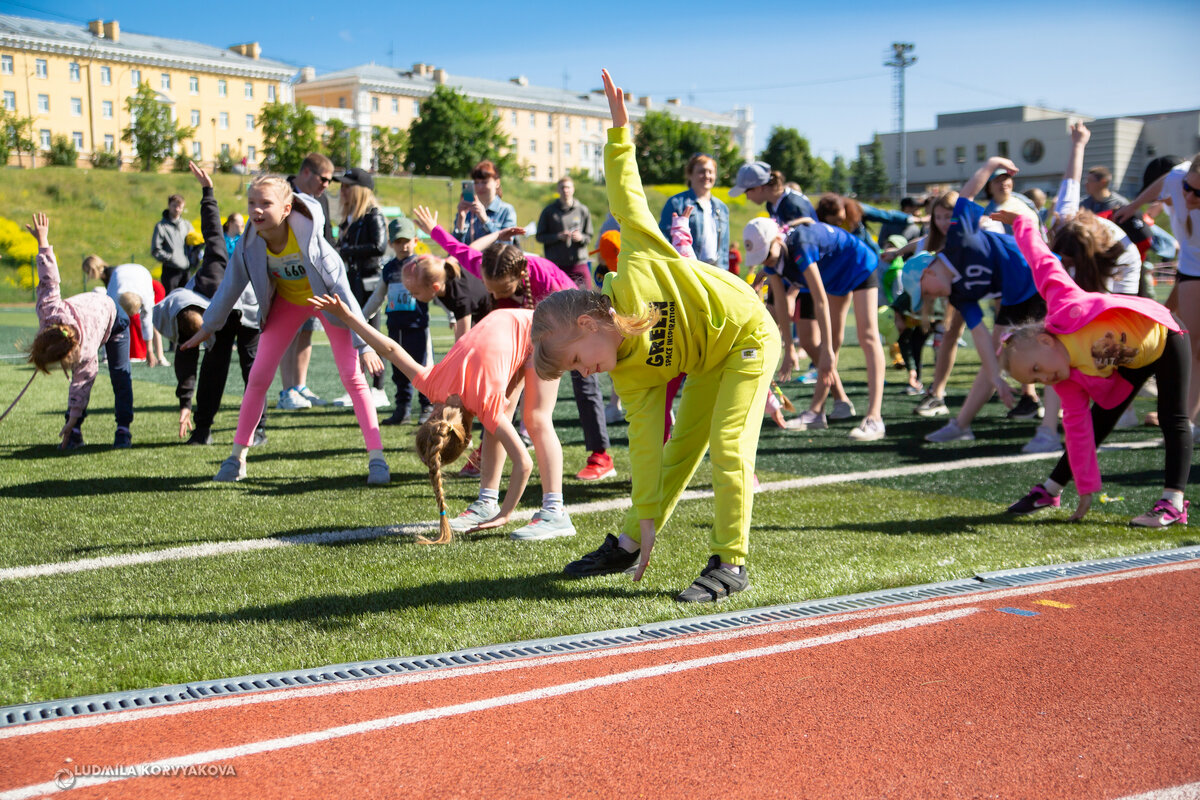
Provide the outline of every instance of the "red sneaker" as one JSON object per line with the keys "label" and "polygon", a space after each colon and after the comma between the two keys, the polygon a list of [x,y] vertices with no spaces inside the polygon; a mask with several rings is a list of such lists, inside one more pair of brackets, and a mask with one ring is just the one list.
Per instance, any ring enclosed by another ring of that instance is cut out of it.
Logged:
{"label": "red sneaker", "polygon": [[471,478],[476,478],[480,477],[481,450],[478,447],[471,452],[466,463],[458,473],[458,477]]}
{"label": "red sneaker", "polygon": [[588,457],[586,465],[576,476],[579,480],[594,481],[614,476],[616,473],[611,456],[605,452],[595,452]]}

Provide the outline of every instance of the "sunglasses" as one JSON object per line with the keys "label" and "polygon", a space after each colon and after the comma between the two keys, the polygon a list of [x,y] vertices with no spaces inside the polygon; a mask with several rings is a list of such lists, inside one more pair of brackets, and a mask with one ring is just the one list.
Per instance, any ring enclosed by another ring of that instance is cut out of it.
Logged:
{"label": "sunglasses", "polygon": [[331,177],[317,176],[318,179],[322,185],[329,185],[332,179]]}
{"label": "sunglasses", "polygon": [[1192,194],[1199,198],[1200,198],[1200,187],[1196,187],[1191,185],[1186,180],[1182,182],[1182,188],[1183,192]]}

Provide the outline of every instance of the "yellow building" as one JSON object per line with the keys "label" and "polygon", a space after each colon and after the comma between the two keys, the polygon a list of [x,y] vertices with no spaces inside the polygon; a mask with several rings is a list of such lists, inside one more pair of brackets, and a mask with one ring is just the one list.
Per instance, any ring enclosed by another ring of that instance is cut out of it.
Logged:
{"label": "yellow building", "polygon": [[[369,64],[319,76],[309,67],[302,69],[294,90],[295,99],[311,106],[319,119],[340,118],[359,133],[365,168],[371,168],[371,128],[406,129],[419,114],[420,102],[439,85],[448,85],[473,100],[488,101],[494,108],[510,142],[510,149],[529,170],[528,179],[551,182],[573,169],[584,169],[595,177],[602,173],[605,131],[609,125],[609,110],[602,91],[582,93],[532,85],[523,77],[500,81],[453,75],[431,65],[417,63],[409,71]],[[650,109],[665,110],[677,118],[729,130],[743,153],[751,153],[754,131],[752,115],[748,107],[724,114],[684,105],[676,97],[656,106],[651,98],[629,95],[630,116],[635,125]]]}
{"label": "yellow building", "polygon": [[[85,27],[0,14],[0,102],[21,116],[34,118],[33,133],[40,153],[49,149],[52,136],[65,135],[73,140],[83,166],[97,150],[121,152],[123,165],[130,163],[132,147],[120,139],[130,122],[126,102],[141,83],[148,83],[180,124],[197,128],[192,138],[183,143],[183,149],[198,161],[212,163],[223,150],[236,160],[245,157],[252,166],[261,158],[262,139],[255,122],[264,104],[277,100],[291,101],[290,84],[296,69],[284,63],[261,58],[258,43],[239,44],[226,49],[197,43],[121,31],[118,21],[94,20]],[[9,163],[29,162],[28,156],[13,153]]]}

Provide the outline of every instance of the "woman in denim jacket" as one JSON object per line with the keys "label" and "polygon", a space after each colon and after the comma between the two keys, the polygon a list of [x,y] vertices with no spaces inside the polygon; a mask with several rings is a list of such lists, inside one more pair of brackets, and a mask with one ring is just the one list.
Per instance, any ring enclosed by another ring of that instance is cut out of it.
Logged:
{"label": "woman in denim jacket", "polygon": [[688,222],[697,258],[726,272],[729,268],[729,208],[711,192],[716,180],[716,162],[712,157],[704,154],[695,154],[688,162],[684,175],[691,188],[668,199],[661,212],[659,226],[663,234],[669,241],[673,214],[683,216],[686,208],[693,206],[697,209],[691,213]]}

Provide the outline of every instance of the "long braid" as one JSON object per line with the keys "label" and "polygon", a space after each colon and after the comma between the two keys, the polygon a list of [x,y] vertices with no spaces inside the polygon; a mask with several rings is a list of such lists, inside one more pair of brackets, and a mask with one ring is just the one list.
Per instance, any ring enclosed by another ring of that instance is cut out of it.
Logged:
{"label": "long braid", "polygon": [[522,307],[528,309],[532,309],[535,305],[529,279],[529,274],[527,269],[521,269],[521,279],[523,287],[524,295]]}
{"label": "long braid", "polygon": [[447,516],[443,480],[441,472],[443,464],[451,463],[461,455],[469,442],[469,432],[470,419],[466,418],[467,428],[463,426],[465,414],[461,408],[441,404],[425,423],[418,428],[415,435],[417,454],[429,469],[430,480],[434,490],[439,512],[439,536],[434,540],[418,535],[417,542],[423,544],[446,544],[453,540],[453,532]]}
{"label": "long braid", "polygon": [[453,533],[446,515],[446,508],[443,483],[441,474],[442,452],[446,442],[448,425],[444,420],[439,420],[430,427],[427,454],[430,480],[434,490],[439,512],[439,534],[437,538],[432,540],[425,537],[418,537],[419,542],[425,544],[443,544],[451,542]]}

